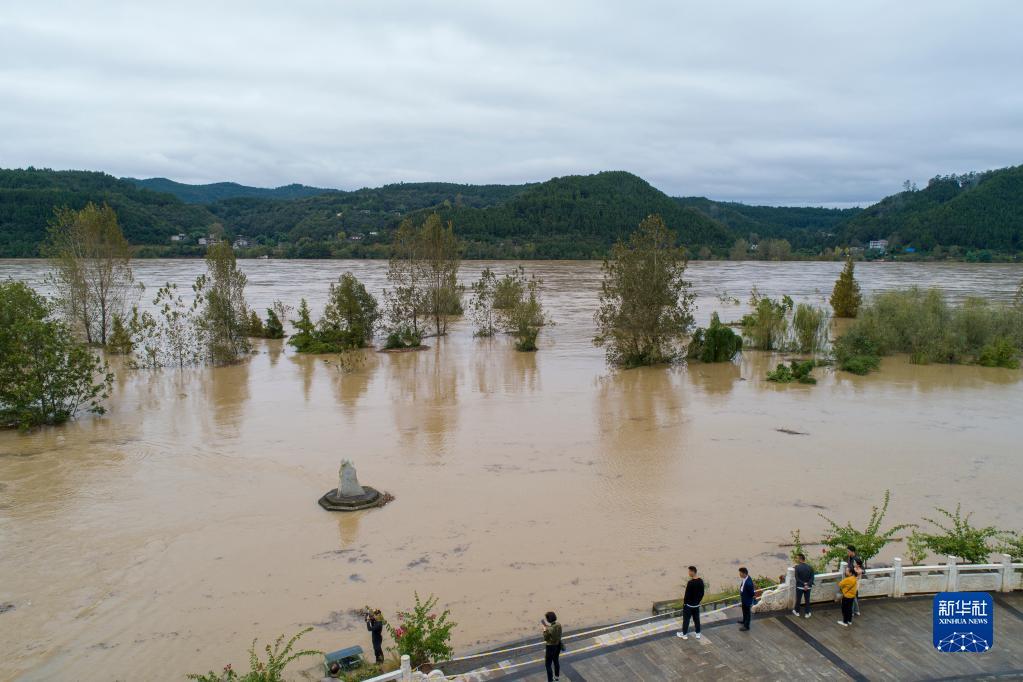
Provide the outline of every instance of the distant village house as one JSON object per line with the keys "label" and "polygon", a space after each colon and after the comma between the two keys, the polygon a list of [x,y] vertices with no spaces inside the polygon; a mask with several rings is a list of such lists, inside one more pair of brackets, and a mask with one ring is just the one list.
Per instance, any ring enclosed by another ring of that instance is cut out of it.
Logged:
{"label": "distant village house", "polygon": [[868,245],[869,249],[883,252],[887,250],[888,244],[888,240],[884,239],[880,239],[878,240],[871,240]]}

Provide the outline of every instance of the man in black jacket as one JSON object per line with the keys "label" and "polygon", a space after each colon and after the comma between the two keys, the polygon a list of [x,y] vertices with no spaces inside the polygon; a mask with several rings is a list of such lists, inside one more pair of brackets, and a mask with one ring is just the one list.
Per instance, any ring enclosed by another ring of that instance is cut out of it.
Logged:
{"label": "man in black jacket", "polygon": [[805,601],[804,614],[805,618],[811,618],[811,593],[815,579],[815,574],[813,569],[806,561],[805,555],[800,553],[796,556],[798,561],[795,567],[795,604],[792,613],[797,616],[800,616],[800,603]]}
{"label": "man in black jacket", "polygon": [[689,579],[686,585],[683,601],[683,623],[682,630],[675,635],[684,640],[688,639],[688,633],[690,618],[694,624],[696,639],[701,639],[700,617],[699,619],[700,605],[705,593],[705,588],[702,578],[697,577],[697,568],[693,566],[688,566]]}
{"label": "man in black jacket", "polygon": [[376,663],[383,663],[384,657],[382,647],[382,638],[383,622],[382,615],[380,610],[375,610],[366,614],[366,624],[367,630],[371,632],[371,637]]}

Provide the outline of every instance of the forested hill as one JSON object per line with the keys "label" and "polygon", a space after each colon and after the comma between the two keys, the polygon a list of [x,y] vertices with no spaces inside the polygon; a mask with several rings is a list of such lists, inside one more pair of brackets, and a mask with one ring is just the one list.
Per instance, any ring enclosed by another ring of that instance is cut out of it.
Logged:
{"label": "forested hill", "polygon": [[748,205],[734,202],[718,202],[702,197],[686,197],[676,199],[681,205],[691,207],[722,223],[738,237],[755,243],[762,239],[783,239],[788,241],[794,250],[812,253],[818,253],[822,246],[830,246],[837,241],[835,237],[842,225],[861,212],[861,208],[837,209],[806,207],[779,207]]}
{"label": "forested hill", "polygon": [[610,171],[587,176],[569,176],[556,178],[529,188],[505,202],[483,209],[452,205],[440,208],[441,218],[452,221],[461,237],[467,242],[467,255],[486,258],[506,254],[527,258],[601,258],[617,239],[626,237],[648,214],[658,213],[691,251],[702,247],[724,251],[734,237],[723,224],[690,207],[684,206],[635,175],[621,171]]}
{"label": "forested hill", "polygon": [[847,241],[886,238],[896,244],[929,251],[939,247],[946,252],[951,245],[963,249],[980,249],[1011,253],[1023,252],[1023,165],[998,170],[960,175],[935,176],[924,189],[911,188],[886,198],[861,212],[844,226],[842,237]]}
{"label": "forested hill", "polygon": [[52,220],[55,208],[65,207],[80,209],[90,202],[100,203],[105,202],[115,209],[127,239],[133,244],[165,244],[171,235],[210,225],[215,219],[205,207],[187,205],[175,196],[141,189],[131,183],[100,172],[43,170],[30,168],[22,170],[0,170],[0,257],[33,257],[39,255],[39,247],[45,237],[48,223]]}
{"label": "forested hill", "polygon": [[[205,249],[197,242],[212,231],[241,239],[241,256],[306,257],[387,257],[392,230],[405,218],[419,220],[432,210],[453,223],[469,258],[598,258],[649,214],[659,212],[694,257],[772,258],[813,257],[849,246],[863,247],[872,239],[889,239],[892,253],[905,257],[1016,258],[1023,249],[1023,166],[976,174],[936,177],[923,189],[908,188],[864,210],[753,206],[698,197],[672,198],[635,175],[622,171],[554,178],[545,182],[519,185],[472,185],[449,183],[401,183],[352,191],[328,190],[308,196],[301,194],[320,190],[298,184],[268,191],[229,183],[195,186],[159,179],[136,181],[88,171],[0,170],[0,257],[36,257],[56,207],[82,208],[87,202],[108,203],[116,210],[127,237],[141,256],[201,256]],[[235,196],[199,204],[183,201],[237,189],[276,193],[270,196]],[[146,188],[138,184],[172,188],[176,194]]]}
{"label": "forested hill", "polygon": [[177,182],[166,178],[150,178],[146,179],[122,178],[141,188],[172,194],[188,204],[207,204],[226,199],[241,197],[254,197],[276,199],[293,199],[329,193],[337,190],[312,187],[299,184],[294,184],[273,188],[264,188],[247,186],[232,182],[224,182],[196,185]]}

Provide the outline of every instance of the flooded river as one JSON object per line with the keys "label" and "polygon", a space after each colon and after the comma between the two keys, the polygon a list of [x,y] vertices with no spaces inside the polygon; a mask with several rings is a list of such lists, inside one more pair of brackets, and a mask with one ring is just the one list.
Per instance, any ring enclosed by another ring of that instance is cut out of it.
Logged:
{"label": "flooded river", "polygon": [[[524,264],[545,279],[547,305],[557,325],[542,332],[538,354],[516,353],[507,338],[477,341],[464,321],[425,352],[389,355],[367,352],[363,368],[344,376],[324,357],[299,357],[280,342],[255,342],[256,355],[235,367],[177,372],[118,371],[108,414],[26,434],[0,431],[0,602],[14,605],[0,616],[0,679],[179,679],[185,673],[244,663],[247,645],[312,625],[302,644],[328,650],[370,641],[351,611],[369,603],[388,614],[431,592],[452,610],[458,652],[532,634],[542,613],[552,608],[569,628],[639,616],[656,600],[677,595],[688,563],[698,564],[714,590],[732,582],[738,564],[772,577],[784,572],[790,529],[815,538],[825,526],[818,512],[861,525],[886,488],[892,489],[891,522],[916,521],[936,505],[971,508],[980,523],[1023,528],[1020,456],[1023,373],[978,367],[914,366],[899,358],[884,359],[881,372],[863,377],[817,369],[818,386],[768,384],[763,375],[780,357],[748,351],[737,364],[609,372],[591,340],[600,271],[598,263],[541,262]],[[745,300],[753,283],[762,293],[823,302],[840,270],[840,263],[694,263],[690,268],[702,323],[717,309],[724,320],[737,319],[746,307],[718,299],[724,293]],[[348,268],[378,294],[384,285],[386,262],[244,261],[250,303],[262,309],[277,297],[295,305],[305,295],[318,315],[331,281]],[[1008,301],[1023,274],[1020,265],[862,264],[856,273],[866,292],[916,285],[940,285],[956,298],[974,294]],[[315,500],[336,483],[340,458],[354,459],[362,482],[394,494],[396,501],[382,509],[346,515],[323,512]],[[135,266],[149,298],[165,280],[187,285],[203,266],[199,261],[144,261]],[[41,285],[44,269],[38,261],[0,261],[0,274]],[[461,275],[473,279],[483,264],[465,263]]]}

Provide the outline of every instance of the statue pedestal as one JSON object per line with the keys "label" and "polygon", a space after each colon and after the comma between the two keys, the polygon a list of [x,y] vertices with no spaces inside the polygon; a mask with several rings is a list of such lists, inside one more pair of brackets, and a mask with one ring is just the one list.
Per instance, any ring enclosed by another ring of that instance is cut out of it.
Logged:
{"label": "statue pedestal", "polygon": [[320,498],[318,502],[320,506],[329,511],[353,511],[382,506],[385,502],[384,496],[374,488],[362,485],[363,495],[351,495],[339,496],[336,488],[329,491]]}

